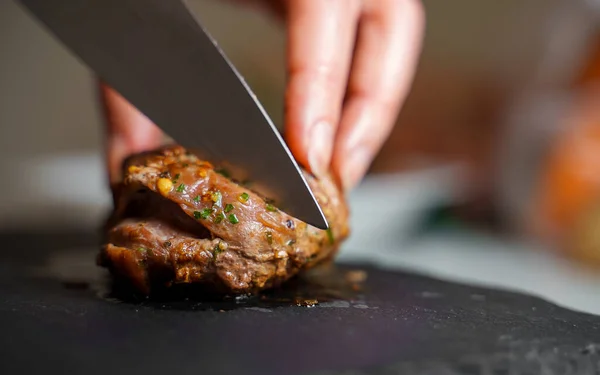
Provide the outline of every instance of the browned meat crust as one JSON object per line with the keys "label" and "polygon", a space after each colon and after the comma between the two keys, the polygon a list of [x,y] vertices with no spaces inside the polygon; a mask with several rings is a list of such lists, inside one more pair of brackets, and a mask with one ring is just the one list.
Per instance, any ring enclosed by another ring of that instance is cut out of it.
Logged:
{"label": "browned meat crust", "polygon": [[152,152],[133,156],[125,162],[123,183],[114,190],[115,208],[108,225],[107,241],[98,258],[99,264],[109,269],[114,275],[127,279],[143,293],[149,293],[155,287],[161,288],[183,283],[197,283],[221,293],[252,293],[280,284],[298,273],[334,256],[340,243],[348,234],[348,210],[343,196],[331,179],[317,180],[306,172],[306,177],[330,224],[329,232],[317,229],[282,212],[250,189],[217,172],[211,164],[200,160],[179,146],[171,146]]}

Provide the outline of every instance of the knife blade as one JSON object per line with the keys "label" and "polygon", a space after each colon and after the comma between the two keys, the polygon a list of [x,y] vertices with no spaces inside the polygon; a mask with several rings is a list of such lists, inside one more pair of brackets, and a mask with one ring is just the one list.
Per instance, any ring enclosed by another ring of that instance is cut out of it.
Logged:
{"label": "knife blade", "polygon": [[103,80],[115,89],[178,143],[217,165],[225,162],[244,174],[253,181],[252,188],[262,195],[275,200],[277,205],[287,213],[322,230],[329,227],[324,215],[290,151],[268,115],[244,79],[182,0],[18,0],[60,41]]}

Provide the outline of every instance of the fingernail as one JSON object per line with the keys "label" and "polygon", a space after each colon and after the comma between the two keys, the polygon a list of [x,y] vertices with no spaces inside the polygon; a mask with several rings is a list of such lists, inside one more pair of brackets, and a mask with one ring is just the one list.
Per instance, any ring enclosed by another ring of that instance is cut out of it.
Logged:
{"label": "fingernail", "polygon": [[348,156],[344,164],[343,164],[341,176],[344,191],[349,191],[361,180],[369,167],[371,160],[371,153],[367,149],[360,147],[349,152]]}
{"label": "fingernail", "polygon": [[309,147],[309,165],[313,174],[319,177],[323,176],[327,172],[331,160],[333,145],[333,140],[332,138],[333,134],[331,125],[325,121],[318,121],[313,127],[310,132]]}

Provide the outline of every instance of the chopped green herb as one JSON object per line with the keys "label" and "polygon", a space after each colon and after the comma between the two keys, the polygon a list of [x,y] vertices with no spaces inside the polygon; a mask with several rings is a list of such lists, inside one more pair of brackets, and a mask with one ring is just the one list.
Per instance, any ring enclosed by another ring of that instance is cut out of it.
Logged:
{"label": "chopped green herb", "polygon": [[297,242],[293,239],[289,240],[286,243],[287,246],[291,246]]}
{"label": "chopped green herb", "polygon": [[175,175],[173,179],[173,183],[176,183],[180,177],[180,174],[179,173]]}
{"label": "chopped green herb", "polygon": [[238,198],[238,199],[240,202],[245,203],[249,200],[249,194],[245,192],[243,192]]}
{"label": "chopped green herb", "polygon": [[220,191],[216,191],[211,193],[211,198],[215,205],[220,206],[221,206],[222,202],[222,194]]}
{"label": "chopped green herb", "polygon": [[147,250],[145,248],[141,247],[137,249],[139,250],[138,251],[142,252],[146,252]]}
{"label": "chopped green herb", "polygon": [[193,214],[195,219],[206,219],[212,214],[213,210],[209,208],[207,208],[200,211],[194,211]]}
{"label": "chopped green herb", "polygon": [[276,212],[277,210],[277,208],[272,205],[273,204],[267,203],[266,206],[267,211]]}
{"label": "chopped green herb", "polygon": [[200,196],[196,196],[193,200],[195,200],[193,201],[197,203],[200,202],[201,197]]}
{"label": "chopped green herb", "polygon": [[269,231],[265,234],[268,244],[272,244],[273,242],[273,237],[271,232]]}
{"label": "chopped green herb", "polygon": [[332,232],[331,228],[329,228],[326,230],[330,245],[331,243],[332,245],[335,241],[334,236]]}
{"label": "chopped green herb", "polygon": [[172,245],[170,241],[167,241],[162,244],[166,247],[171,247],[171,245]]}
{"label": "chopped green herb", "polygon": [[235,207],[231,204],[226,204],[225,209],[224,207],[224,212],[228,213],[229,212],[233,210],[234,208]]}
{"label": "chopped green herb", "polygon": [[176,190],[178,193],[182,193],[185,189],[185,183],[184,185],[183,183],[179,185]]}
{"label": "chopped green herb", "polygon": [[215,172],[220,174],[224,176],[225,177],[230,178],[231,176],[229,172],[229,171],[224,168],[217,168],[219,169],[215,169]]}
{"label": "chopped green herb", "polygon": [[213,251],[213,256],[215,256],[215,257],[223,251],[220,247],[218,243],[217,245],[214,246]]}
{"label": "chopped green herb", "polygon": [[228,248],[228,244],[222,241],[219,241],[213,248],[213,256],[215,257],[222,252]]}
{"label": "chopped green herb", "polygon": [[234,214],[230,214],[228,217],[228,219],[231,224],[235,224],[239,223],[239,221],[236,215]]}
{"label": "chopped green herb", "polygon": [[217,224],[222,222],[225,218],[225,215],[221,212],[217,215],[216,215],[213,221],[213,222]]}
{"label": "chopped green herb", "polygon": [[208,208],[201,210],[201,217],[202,219],[206,219],[213,213],[213,209],[209,208]]}

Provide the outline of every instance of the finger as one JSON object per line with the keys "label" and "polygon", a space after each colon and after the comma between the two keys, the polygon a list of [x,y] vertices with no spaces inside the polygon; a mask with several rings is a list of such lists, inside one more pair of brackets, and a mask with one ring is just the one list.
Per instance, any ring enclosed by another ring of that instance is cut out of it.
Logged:
{"label": "finger", "polygon": [[342,103],[351,61],[360,6],[360,2],[356,0],[290,0],[287,4],[288,26],[288,82],[286,95],[285,135],[291,150],[299,163],[310,169],[313,174],[322,175],[329,168],[333,147],[334,135],[339,121]]}
{"label": "finger", "polygon": [[100,94],[103,105],[107,128],[106,151],[106,158],[110,183],[113,184],[119,181],[121,177],[121,170],[124,159],[134,153],[148,150],[159,146],[162,138],[162,133],[159,128],[152,123],[149,119],[128,102],[119,94],[107,85],[100,83]]}
{"label": "finger", "polygon": [[332,168],[345,190],[351,189],[365,174],[374,157],[391,131],[401,104],[404,100],[411,84],[420,50],[424,24],[424,13],[419,2],[415,0],[366,0],[364,4],[353,66],[350,75],[346,100],[336,140],[332,163]]}

